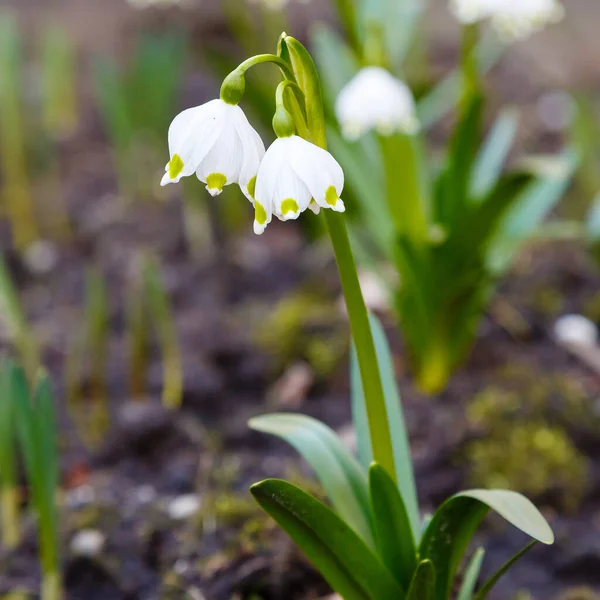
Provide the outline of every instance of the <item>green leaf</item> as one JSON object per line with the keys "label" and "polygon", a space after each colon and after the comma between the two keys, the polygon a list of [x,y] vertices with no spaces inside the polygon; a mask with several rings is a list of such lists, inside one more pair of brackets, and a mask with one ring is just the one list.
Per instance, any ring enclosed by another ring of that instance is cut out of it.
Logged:
{"label": "green leaf", "polygon": [[588,240],[593,243],[597,243],[600,242],[600,191],[593,199],[586,218],[585,226]]}
{"label": "green leaf", "polygon": [[270,479],[251,486],[251,493],[263,509],[285,530],[321,573],[334,590],[346,600],[401,600],[404,596],[404,592],[392,575],[356,533],[332,511],[323,504],[293,485],[281,480]]}
{"label": "green leaf", "polygon": [[420,558],[430,558],[435,563],[437,576],[435,600],[447,600],[460,562],[473,535],[490,508],[516,527],[542,543],[553,544],[554,536],[550,527],[536,507],[525,497],[515,492],[503,490],[469,490],[456,495],[444,502],[435,513],[424,535],[420,545]]}
{"label": "green leaf", "polygon": [[481,150],[474,166],[470,186],[470,193],[475,199],[482,198],[491,191],[499,179],[516,134],[518,125],[518,114],[514,109],[508,108],[500,113]]}
{"label": "green leaf", "polygon": [[466,569],[462,584],[456,600],[473,600],[473,595],[485,554],[485,550],[482,548],[478,548],[473,555]]}
{"label": "green leaf", "polygon": [[334,431],[319,421],[307,416],[295,414],[272,414],[254,418],[249,421],[249,426],[255,430],[275,435],[285,440],[297,450],[312,467],[325,490],[335,510],[370,546],[375,547],[370,522],[370,505],[366,478],[359,464],[344,446]]}
{"label": "green leaf", "polygon": [[473,600],[484,600],[498,581],[512,566],[534,546],[538,543],[534,539],[508,561],[491,577],[486,581],[476,595]]}
{"label": "green leaf", "polygon": [[[443,79],[425,96],[417,104],[417,113],[422,127],[425,131],[434,125],[455,107],[459,100],[462,88],[462,74],[456,69]],[[499,60],[507,47],[492,36],[484,36],[478,47],[479,62],[483,74],[493,67]]]}
{"label": "green leaf", "polygon": [[532,233],[536,231],[544,219],[549,215],[565,192],[579,164],[579,155],[572,149],[567,149],[553,160],[542,165],[543,169],[539,178],[522,191],[515,203],[503,218],[489,254],[489,266],[495,273],[500,274],[507,269],[521,245]]}
{"label": "green leaf", "polygon": [[[415,540],[420,540],[420,523],[418,501],[409,442],[401,401],[396,382],[391,353],[383,328],[377,317],[370,314],[370,321],[384,392],[389,425],[391,434],[398,485],[409,517]],[[367,469],[373,460],[365,402],[356,353],[353,347],[351,358],[351,389],[353,420],[356,431],[360,461]]]}
{"label": "green leaf", "polygon": [[319,23],[310,30],[312,52],[318,67],[323,87],[323,95],[328,107],[333,107],[338,96],[342,89],[360,69],[360,64],[348,46],[329,26]]}
{"label": "green leaf", "polygon": [[15,367],[12,361],[4,359],[0,368],[0,489],[10,489],[16,487],[16,464],[15,447],[16,441],[14,433],[16,421],[14,411],[15,401],[13,397],[13,390],[14,388],[13,379],[15,375],[14,371]]}
{"label": "green leaf", "polygon": [[434,564],[429,560],[422,560],[419,564],[413,576],[407,597],[407,600],[433,600],[435,589],[436,574]]}
{"label": "green leaf", "polygon": [[483,108],[484,104],[482,96],[476,95],[470,98],[453,133],[448,150],[448,166],[442,177],[443,184],[439,191],[443,192],[436,195],[436,218],[439,223],[451,228],[460,221],[469,199],[469,184],[472,174],[472,169],[480,143]]}
{"label": "green leaf", "polygon": [[411,578],[416,566],[416,548],[409,518],[401,495],[395,483],[387,473],[384,468],[374,462],[369,469],[369,485],[375,536],[378,553],[387,567],[396,577],[398,581],[405,589],[411,585]]}

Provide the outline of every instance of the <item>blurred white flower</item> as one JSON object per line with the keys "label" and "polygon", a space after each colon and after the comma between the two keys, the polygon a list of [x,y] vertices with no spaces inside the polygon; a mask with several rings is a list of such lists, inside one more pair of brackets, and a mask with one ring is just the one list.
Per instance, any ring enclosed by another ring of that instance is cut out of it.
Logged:
{"label": "blurred white flower", "polygon": [[370,66],[362,69],[342,90],[337,99],[335,108],[336,116],[341,126],[344,137],[351,140],[356,140],[373,128],[382,135],[390,135],[396,132],[415,134],[419,128],[414,99],[408,86],[396,78],[388,71],[382,67]]}
{"label": "blurred white flower", "polygon": [[598,341],[598,330],[596,324],[585,317],[577,314],[568,314],[560,317],[556,322],[554,326],[554,335],[558,343],[569,346],[590,347],[596,346]]}
{"label": "blurred white flower", "polygon": [[251,126],[240,106],[229,104],[220,99],[216,99],[200,106],[188,109],[176,116],[170,126],[168,136],[170,158],[160,185],[178,182],[181,178],[195,173],[200,181],[204,182],[209,193],[214,196],[220,194],[224,186],[235,183],[239,184],[244,194],[252,201],[254,185],[259,166],[265,152],[264,145],[259,135]]}
{"label": "blurred white flower", "polygon": [[460,22],[467,24],[490,18],[493,26],[501,37],[511,40],[525,38],[542,29],[548,24],[560,21],[564,15],[564,7],[559,0],[450,0],[450,8]]}
{"label": "blurred white flower", "polygon": [[257,235],[262,234],[274,215],[284,221],[296,218],[309,207],[315,212],[319,212],[320,208],[328,208],[340,212],[345,210],[344,204],[340,198],[344,184],[344,175],[340,166],[330,153],[298,136],[280,137],[269,147],[260,166],[256,181],[254,230]]}

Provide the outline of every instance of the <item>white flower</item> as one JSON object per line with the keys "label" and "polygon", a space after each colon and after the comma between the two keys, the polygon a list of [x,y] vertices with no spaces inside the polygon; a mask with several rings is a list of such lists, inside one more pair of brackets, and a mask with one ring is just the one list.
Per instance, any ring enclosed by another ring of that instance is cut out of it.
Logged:
{"label": "white flower", "polygon": [[342,128],[343,135],[348,139],[355,140],[373,128],[382,135],[390,135],[397,131],[409,134],[416,133],[419,128],[414,99],[410,90],[403,82],[397,79],[388,71],[381,67],[370,66],[362,69],[342,90],[337,99],[335,109],[337,118]]}
{"label": "white flower", "polygon": [[595,324],[584,316],[576,314],[568,314],[560,317],[556,322],[554,326],[554,334],[557,342],[567,346],[579,346],[592,347],[596,346],[598,339],[598,330]]}
{"label": "white flower", "polygon": [[329,208],[342,213],[345,209],[344,204],[340,198],[344,184],[344,175],[341,167],[330,153],[298,136],[280,137],[269,147],[260,166],[256,181],[254,232],[261,235],[270,222],[273,214],[283,221],[296,218],[308,208],[317,213],[321,208]]}
{"label": "white flower", "polygon": [[492,24],[502,38],[509,39],[521,39],[529,36],[549,24],[560,21],[564,14],[564,8],[559,0],[450,0],[451,9],[459,21],[466,24],[473,23],[487,18],[491,19]]}
{"label": "white flower", "polygon": [[205,183],[210,195],[217,196],[225,185],[238,183],[246,196],[252,201],[256,174],[265,152],[264,145],[259,135],[251,126],[240,106],[229,104],[220,99],[216,99],[200,106],[188,109],[176,116],[170,126],[168,135],[170,158],[160,185],[178,182],[182,177],[191,175],[195,172],[198,178]]}

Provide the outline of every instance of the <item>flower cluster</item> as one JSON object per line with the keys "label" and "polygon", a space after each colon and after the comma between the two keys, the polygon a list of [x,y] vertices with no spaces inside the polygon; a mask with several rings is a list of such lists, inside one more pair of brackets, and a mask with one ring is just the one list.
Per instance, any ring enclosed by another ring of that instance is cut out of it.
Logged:
{"label": "flower cluster", "polygon": [[559,0],[450,0],[451,9],[459,21],[465,24],[470,24],[489,18],[493,26],[502,38],[509,39],[524,39],[549,24],[560,21],[564,14],[564,8]]}
{"label": "flower cluster", "polygon": [[216,99],[197,107],[188,109],[176,116],[170,126],[168,136],[170,156],[161,184],[176,183],[183,177],[195,174],[213,197],[220,194],[226,185],[237,184],[255,208],[254,232],[261,235],[274,216],[283,221],[295,219],[308,208],[318,213],[321,207],[341,212],[346,208],[340,197],[344,184],[343,171],[333,156],[323,149],[290,132],[282,135],[266,150],[260,136],[252,127],[241,108],[222,99]]}

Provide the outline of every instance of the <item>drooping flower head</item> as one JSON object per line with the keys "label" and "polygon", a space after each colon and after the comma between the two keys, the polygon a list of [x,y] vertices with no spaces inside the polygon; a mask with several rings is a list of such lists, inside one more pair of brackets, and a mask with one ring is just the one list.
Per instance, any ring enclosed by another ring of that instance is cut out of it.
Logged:
{"label": "drooping flower head", "polygon": [[262,162],[257,176],[255,195],[255,213],[254,230],[256,234],[262,234],[274,215],[284,221],[295,219],[308,208],[318,213],[321,208],[327,208],[340,212],[346,209],[340,197],[344,184],[344,175],[341,167],[330,153],[296,135],[277,138],[268,149]]}
{"label": "drooping flower head", "polygon": [[525,38],[542,29],[548,24],[560,21],[564,14],[564,7],[559,0],[450,0],[450,6],[459,21],[468,24],[489,18],[499,35],[506,39],[520,39]]}
{"label": "drooping flower head", "polygon": [[200,181],[204,182],[209,193],[214,196],[218,195],[226,185],[237,183],[248,198],[252,199],[252,191],[259,166],[265,152],[264,145],[258,133],[252,128],[240,106],[228,103],[221,99],[216,99],[200,106],[188,109],[176,116],[170,126],[168,136],[170,159],[160,185],[178,182],[181,178],[195,173]]}
{"label": "drooping flower head", "polygon": [[344,137],[354,141],[372,129],[383,135],[390,135],[396,132],[411,134],[417,133],[419,126],[413,95],[407,86],[382,67],[370,66],[362,69],[342,90],[337,99],[335,109],[337,118],[341,126]]}

